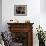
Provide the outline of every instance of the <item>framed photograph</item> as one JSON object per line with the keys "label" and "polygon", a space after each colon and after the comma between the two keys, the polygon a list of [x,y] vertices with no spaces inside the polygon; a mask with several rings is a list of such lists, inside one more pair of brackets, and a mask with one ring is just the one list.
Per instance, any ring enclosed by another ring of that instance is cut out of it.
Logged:
{"label": "framed photograph", "polygon": [[14,5],[14,16],[26,16],[27,14],[27,5]]}

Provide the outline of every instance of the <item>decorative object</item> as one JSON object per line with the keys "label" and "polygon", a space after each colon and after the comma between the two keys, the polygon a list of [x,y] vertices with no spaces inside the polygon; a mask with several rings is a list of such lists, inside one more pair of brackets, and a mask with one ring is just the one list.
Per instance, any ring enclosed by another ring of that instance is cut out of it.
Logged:
{"label": "decorative object", "polygon": [[11,19],[11,20],[7,22],[11,23],[18,23],[20,22],[16,19]]}
{"label": "decorative object", "polygon": [[46,31],[44,31],[45,37],[45,41],[46,39]]}
{"label": "decorative object", "polygon": [[12,39],[11,32],[7,31],[3,32],[1,32],[2,34],[1,35],[4,42],[4,45],[6,46],[10,46],[10,42],[12,42]]}
{"label": "decorative object", "polygon": [[40,46],[45,46],[45,37],[42,27],[41,28],[39,24],[39,28],[35,28],[37,29],[37,34],[35,35],[38,35],[39,45]]}
{"label": "decorative object", "polygon": [[14,5],[14,16],[26,16],[27,14],[27,5]]}
{"label": "decorative object", "polygon": [[4,43],[4,42],[1,35],[2,33],[0,31],[0,46],[5,46]]}
{"label": "decorative object", "polygon": [[30,20],[26,20],[25,23],[30,23]]}

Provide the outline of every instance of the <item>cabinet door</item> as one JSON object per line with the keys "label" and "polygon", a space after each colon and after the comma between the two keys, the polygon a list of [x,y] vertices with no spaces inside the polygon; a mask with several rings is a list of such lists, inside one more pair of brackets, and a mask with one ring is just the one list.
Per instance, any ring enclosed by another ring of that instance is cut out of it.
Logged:
{"label": "cabinet door", "polygon": [[23,46],[28,46],[28,32],[12,32],[12,37],[13,41],[19,44],[20,43],[22,43]]}

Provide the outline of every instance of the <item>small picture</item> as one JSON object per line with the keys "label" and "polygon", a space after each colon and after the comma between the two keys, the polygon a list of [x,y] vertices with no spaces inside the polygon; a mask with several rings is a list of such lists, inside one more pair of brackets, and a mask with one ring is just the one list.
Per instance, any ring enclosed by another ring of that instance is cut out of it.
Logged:
{"label": "small picture", "polygon": [[16,7],[16,14],[25,14],[25,7]]}
{"label": "small picture", "polygon": [[27,5],[14,5],[14,16],[21,16],[19,15],[24,16],[22,15],[26,16],[27,14]]}

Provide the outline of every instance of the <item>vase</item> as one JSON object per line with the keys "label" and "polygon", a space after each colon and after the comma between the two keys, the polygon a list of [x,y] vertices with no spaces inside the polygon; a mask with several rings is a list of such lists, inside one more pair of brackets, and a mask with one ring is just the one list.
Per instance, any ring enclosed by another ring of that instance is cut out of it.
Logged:
{"label": "vase", "polygon": [[41,40],[39,40],[39,46],[45,46],[45,41]]}

